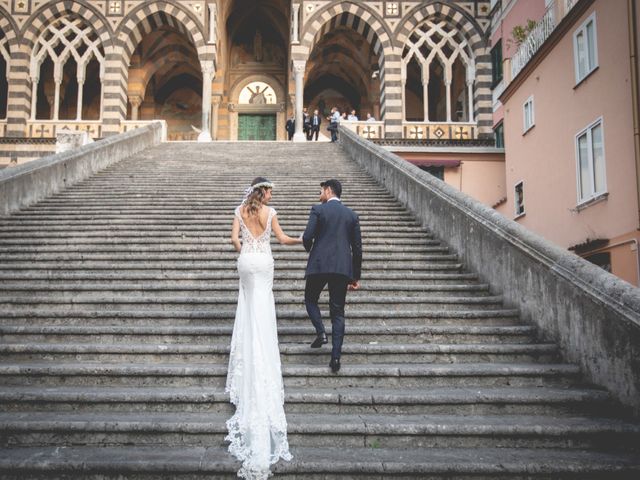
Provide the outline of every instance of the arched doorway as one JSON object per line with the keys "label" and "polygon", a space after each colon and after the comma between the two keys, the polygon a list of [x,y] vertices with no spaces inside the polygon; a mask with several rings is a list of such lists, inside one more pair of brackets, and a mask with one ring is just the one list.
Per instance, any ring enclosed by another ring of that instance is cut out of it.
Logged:
{"label": "arched doorway", "polygon": [[358,117],[363,120],[368,113],[376,118],[380,117],[380,87],[378,57],[365,37],[337,21],[336,26],[325,34],[314,47],[308,60],[304,96],[304,104],[311,110],[318,108],[322,114],[327,115],[333,106],[337,106],[341,112],[349,112],[355,110]]}
{"label": "arched doorway", "polygon": [[262,75],[256,75],[239,82],[232,90],[230,96],[234,101],[230,116],[232,140],[271,140],[284,139],[285,135],[284,129],[285,119],[284,103],[280,101],[284,96],[284,89],[275,78]]}
{"label": "arched doorway", "polygon": [[133,120],[143,120],[162,119],[167,122],[167,140],[197,140],[202,116],[202,73],[197,51],[191,40],[175,27],[168,25],[162,25],[144,36],[136,48],[131,58],[128,80],[128,99],[127,118]]}
{"label": "arched doorway", "polygon": [[284,110],[286,104],[285,87],[287,76],[289,33],[289,2],[284,0],[236,0],[223,7],[226,20],[225,25],[227,46],[218,66],[218,74],[224,79],[225,91],[219,93],[228,98],[226,123],[222,118],[218,138],[228,138],[232,140],[281,140],[285,138],[284,124],[286,120]]}

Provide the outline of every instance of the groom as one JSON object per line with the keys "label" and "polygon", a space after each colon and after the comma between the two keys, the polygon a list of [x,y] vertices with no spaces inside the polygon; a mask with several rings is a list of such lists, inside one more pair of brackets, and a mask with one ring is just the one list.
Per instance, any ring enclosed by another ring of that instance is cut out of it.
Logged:
{"label": "groom", "polygon": [[307,225],[303,237],[303,243],[306,251],[310,253],[306,270],[305,303],[308,314],[316,330],[317,337],[310,346],[314,349],[328,343],[318,302],[322,290],[328,285],[332,326],[332,354],[329,366],[334,374],[340,370],[340,358],[345,328],[344,310],[347,288],[358,289],[361,272],[362,254],[361,234],[358,216],[349,208],[343,205],[340,199],[342,187],[338,180],[331,179],[321,183],[320,204],[312,207]]}

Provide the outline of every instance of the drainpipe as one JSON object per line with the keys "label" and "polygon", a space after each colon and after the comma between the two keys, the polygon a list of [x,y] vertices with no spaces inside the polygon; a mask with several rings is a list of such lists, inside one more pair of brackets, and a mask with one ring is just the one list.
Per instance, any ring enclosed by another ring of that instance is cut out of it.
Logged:
{"label": "drainpipe", "polygon": [[638,227],[640,230],[640,110],[639,103],[640,95],[638,73],[637,40],[638,36],[636,18],[636,0],[627,0],[628,22],[630,57],[630,65],[632,96],[633,128],[633,137],[636,172],[636,189],[638,205]]}

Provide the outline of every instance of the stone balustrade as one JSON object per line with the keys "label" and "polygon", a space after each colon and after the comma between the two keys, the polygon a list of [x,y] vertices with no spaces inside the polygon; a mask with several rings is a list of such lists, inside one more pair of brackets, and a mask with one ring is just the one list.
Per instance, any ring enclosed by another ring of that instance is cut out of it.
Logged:
{"label": "stone balustrade", "polygon": [[478,130],[476,123],[444,122],[409,122],[407,121],[403,123],[403,138],[415,140],[469,140],[476,139]]}

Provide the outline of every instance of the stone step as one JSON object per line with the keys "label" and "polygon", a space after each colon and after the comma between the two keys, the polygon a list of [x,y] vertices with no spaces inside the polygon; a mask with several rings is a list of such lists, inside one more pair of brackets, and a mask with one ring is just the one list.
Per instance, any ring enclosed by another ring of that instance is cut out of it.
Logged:
{"label": "stone step", "polygon": [[[519,387],[572,387],[580,385],[580,371],[578,366],[567,364],[506,363],[412,364],[382,364],[368,365],[344,363],[338,375],[331,373],[328,364],[329,354],[327,349],[325,360],[328,365],[283,364],[282,370],[285,387],[334,388],[352,387],[369,388],[390,388],[405,389],[409,388],[506,386]],[[227,365],[180,362],[176,364],[156,363],[95,363],[75,362],[38,362],[0,363],[0,385],[53,387],[66,386],[123,386],[186,387],[193,386],[224,387],[226,381]]]}
{"label": "stone step", "polygon": [[[188,213],[178,206],[161,208],[155,205],[150,205],[146,208],[127,206],[106,208],[66,207],[60,206],[53,208],[46,208],[40,207],[30,210],[22,210],[5,219],[17,222],[30,221],[71,220],[92,220],[99,219],[103,220],[136,217],[151,219],[208,219],[215,218],[219,220],[227,220],[234,213],[223,206],[191,206]],[[366,211],[358,214],[361,222],[373,220],[390,219],[396,221],[404,221],[415,223],[416,219],[413,215],[402,209],[388,211],[376,209],[375,212]],[[298,207],[294,209],[282,206],[276,209],[281,221],[307,221],[310,208]]]}
{"label": "stone step", "polygon": [[[538,415],[603,414],[608,408],[610,396],[606,391],[592,388],[507,387],[469,387],[447,388],[443,387],[394,389],[376,388],[346,388],[286,388],[285,393],[285,413],[361,414],[399,414],[498,415]],[[205,387],[131,387],[55,386],[51,387],[12,386],[0,388],[0,405],[3,412],[18,411],[129,412],[141,411],[186,413],[193,412],[208,412],[232,415],[234,408],[223,388]]]}
{"label": "stone step", "polygon": [[[179,326],[85,325],[0,325],[0,342],[5,343],[61,343],[88,343],[95,341],[106,343],[138,344],[142,343],[205,344],[230,342],[233,326],[231,322],[224,326],[219,323],[215,326]],[[530,326],[431,326],[420,324],[388,325],[369,325],[348,325],[348,341],[353,344],[392,343],[406,344],[499,343],[516,344],[533,343],[535,339],[535,328]],[[277,331],[280,343],[310,343],[316,334],[310,323],[304,326],[280,326]],[[331,336],[331,328],[327,325],[327,334]]]}
{"label": "stone step", "polygon": [[[115,285],[131,281],[139,282],[143,281],[156,283],[160,282],[175,282],[180,285],[190,281],[213,282],[212,284],[233,281],[237,289],[238,273],[233,270],[227,271],[199,272],[179,271],[171,273],[164,272],[160,276],[153,272],[137,271],[128,273],[104,270],[90,271],[74,271],[70,272],[60,271],[54,275],[45,271],[13,271],[0,269],[0,278],[3,282],[30,281],[65,282],[108,282]],[[375,277],[366,279],[366,286],[376,286],[403,285],[411,287],[445,285],[477,285],[478,276],[472,273],[458,272],[417,272],[413,271],[397,272],[380,271],[375,273]],[[278,269],[274,273],[274,286],[277,287],[285,282],[295,282],[299,284],[305,282],[300,272],[289,272]]]}
{"label": "stone step", "polygon": [[[120,296],[148,298],[169,297],[187,297],[197,298],[226,293],[238,293],[238,281],[234,279],[223,283],[197,282],[187,282],[165,281],[134,283],[127,282],[107,283],[73,283],[34,281],[11,283],[5,282],[0,276],[0,298],[12,299],[16,298],[47,297],[62,299],[71,299],[83,294],[101,295],[116,299]],[[398,284],[392,283],[372,285],[368,282],[359,290],[359,295],[371,295],[388,296],[393,295],[417,297],[425,299],[444,296],[489,296],[489,288],[487,284],[467,285],[410,285],[405,282]],[[283,292],[304,295],[304,279],[297,282],[280,282],[273,290],[279,295]],[[322,299],[329,294],[323,291]]]}
{"label": "stone step", "polygon": [[[491,415],[406,415],[401,416],[381,414],[339,415],[305,413],[287,415],[288,441],[294,447],[330,447],[356,448],[362,446],[373,448],[500,448],[504,447],[547,448],[615,448],[619,450],[637,451],[640,446],[640,424],[609,418],[561,416]],[[212,446],[223,447],[227,429],[225,423],[228,417],[222,414],[206,413],[137,412],[95,413],[55,412],[0,412],[0,426],[2,447],[51,445],[64,446],[82,445],[93,446],[170,444],[177,446]]]}
{"label": "stone step", "polygon": [[[96,310],[107,309],[113,312],[127,310],[133,308],[142,308],[151,314],[160,311],[183,311],[220,309],[234,307],[238,302],[237,294],[200,297],[153,296],[147,297],[79,294],[68,298],[53,296],[38,297],[34,295],[20,298],[0,297],[0,308],[5,312],[18,312],[46,306],[51,311],[68,311],[71,305],[77,310]],[[410,296],[381,296],[373,292],[369,294],[359,292],[350,292],[345,310],[347,317],[359,309],[372,309],[378,306],[395,311],[414,311],[418,312],[448,310],[458,311],[487,309],[492,310],[502,307],[502,296],[478,296],[474,297],[460,296],[434,296],[430,297]],[[304,310],[304,295],[275,295],[277,306],[283,309],[299,307]],[[328,311],[328,297],[321,297],[320,307]]]}
{"label": "stone step", "polygon": [[[28,325],[110,325],[162,326],[205,325],[231,325],[235,317],[235,309],[210,309],[173,311],[169,310],[156,311],[140,310],[93,310],[69,308],[54,310],[46,307],[41,309],[3,310],[0,316],[0,324],[9,325],[21,324]],[[377,309],[373,310],[351,309],[347,316],[347,326],[374,326],[403,325],[409,321],[418,322],[426,326],[434,325],[445,326],[453,325],[460,326],[511,326],[519,324],[518,311],[513,309],[477,310],[442,310],[420,311]],[[301,325],[308,326],[310,323],[305,309],[303,305],[296,309],[276,308],[277,323],[282,326]],[[329,321],[326,309],[323,313],[327,326]]]}
{"label": "stone step", "polygon": [[[227,250],[230,244],[228,240],[224,242],[218,239],[210,244],[178,244],[174,243],[154,244],[123,245],[111,244],[83,244],[75,245],[71,244],[59,245],[54,244],[19,246],[0,246],[0,255],[6,256],[18,254],[22,255],[27,254],[47,255],[64,253],[83,254],[87,253],[98,254],[162,254],[166,255],[175,253],[180,254],[189,253],[193,254],[210,253],[222,248]],[[418,256],[442,254],[450,254],[450,248],[442,246],[397,246],[381,244],[367,245],[367,259],[373,255],[402,256]],[[289,247],[272,243],[271,247],[275,258],[281,258],[285,255],[298,252]]]}
{"label": "stone step", "polygon": [[[273,470],[278,480],[375,480],[419,478],[423,480],[432,480],[441,478],[475,480],[551,478],[555,480],[596,479],[628,480],[640,475],[640,460],[636,453],[613,453],[605,451],[568,449],[518,448],[463,448],[397,449],[373,448],[361,446],[349,448],[315,447],[292,447],[293,461],[276,463]],[[6,480],[24,479],[26,474],[32,479],[135,480],[149,480],[167,477],[167,471],[174,480],[237,480],[237,472],[240,466],[228,453],[226,447],[164,446],[148,446],[84,447],[21,447],[0,449],[0,471]]]}
{"label": "stone step", "polygon": [[[199,252],[123,252],[119,253],[81,252],[70,251],[55,253],[6,253],[2,256],[8,262],[40,262],[63,261],[101,261],[105,260],[115,262],[140,261],[150,262],[167,261],[184,261],[201,262],[224,261],[237,261],[238,256],[230,244],[222,251],[214,251],[213,247],[209,251]],[[430,263],[437,262],[459,263],[458,255],[440,253],[422,254],[418,253],[402,254],[398,255],[390,252],[384,253],[367,253],[367,262],[407,262],[418,265],[424,262]],[[291,250],[274,253],[273,257],[276,262],[283,262],[288,261],[295,262],[306,261],[308,254],[303,251]]]}
{"label": "stone step", "polygon": [[[156,233],[151,237],[141,232],[121,232],[117,231],[104,234],[87,232],[85,234],[69,232],[65,235],[48,235],[36,232],[28,237],[13,235],[0,238],[0,246],[11,248],[23,246],[37,248],[47,248],[51,246],[62,246],[72,249],[83,247],[93,247],[100,248],[121,245],[139,246],[144,249],[148,246],[160,247],[164,246],[188,248],[192,246],[211,248],[221,247],[228,248],[230,244],[229,235],[215,234],[197,235],[175,231]],[[374,238],[368,237],[367,242],[367,252],[376,248],[385,248],[400,251],[405,248],[437,247],[444,248],[439,241],[420,237],[413,238],[391,237],[382,237]],[[274,251],[282,250],[286,251],[292,249],[272,242],[272,247]]]}
{"label": "stone step", "polygon": [[[0,348],[0,359],[4,362],[31,362],[43,360],[57,361],[102,362],[115,362],[218,363],[228,364],[230,343],[199,344],[169,343],[148,344],[96,343],[1,343]],[[343,362],[355,365],[432,363],[437,364],[485,362],[504,363],[551,362],[559,360],[556,344],[439,344],[435,343],[411,344],[358,343],[350,342],[342,346]],[[325,365],[331,348],[311,349],[308,344],[280,343],[279,348],[283,364]]]}

